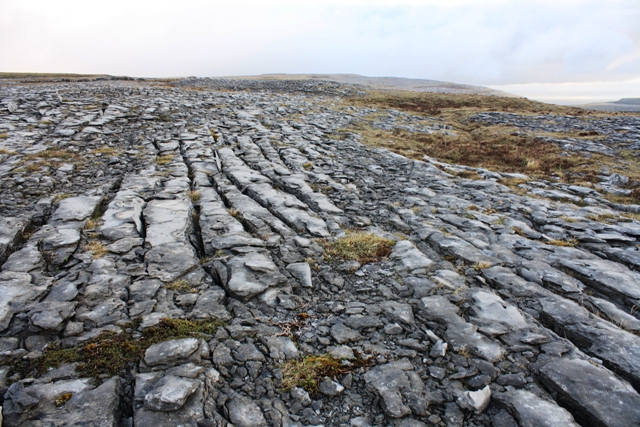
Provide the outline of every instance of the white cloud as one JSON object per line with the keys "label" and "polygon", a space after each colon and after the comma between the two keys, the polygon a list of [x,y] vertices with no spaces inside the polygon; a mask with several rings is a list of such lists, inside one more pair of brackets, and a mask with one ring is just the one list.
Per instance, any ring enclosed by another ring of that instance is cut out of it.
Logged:
{"label": "white cloud", "polygon": [[0,69],[7,71],[88,72],[150,76],[198,75],[205,76],[283,72],[296,73],[335,72],[398,76],[444,80],[475,84],[504,84],[616,82],[631,80],[640,76],[640,5],[637,0],[527,0],[413,0],[273,1],[187,0],[175,1],[113,0],[103,3],[74,0],[3,0],[0,4]]}
{"label": "white cloud", "polygon": [[492,88],[546,102],[567,105],[576,105],[588,103],[613,101],[622,98],[640,98],[640,78],[619,82],[607,82],[601,81],[597,82],[569,83],[518,84],[510,85],[491,85]]}

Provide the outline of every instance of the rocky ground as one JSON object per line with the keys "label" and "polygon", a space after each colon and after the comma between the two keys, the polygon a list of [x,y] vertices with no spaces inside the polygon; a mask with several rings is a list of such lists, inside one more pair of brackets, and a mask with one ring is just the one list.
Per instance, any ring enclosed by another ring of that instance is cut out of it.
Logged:
{"label": "rocky ground", "polygon": [[[465,167],[408,159],[383,149],[364,146],[358,134],[337,132],[377,111],[347,106],[343,98],[360,90],[323,82],[229,83],[205,80],[172,85],[130,80],[0,86],[0,377],[4,426],[397,426],[640,426],[640,254],[637,250],[640,222],[623,215],[640,207],[614,204],[603,197],[604,191],[624,191],[625,177],[602,171],[602,184],[593,188],[531,180],[520,193],[496,182],[513,176],[477,168],[478,179],[463,179]],[[634,150],[640,142],[640,117],[591,120],[601,139],[583,146],[575,143],[566,149],[614,154],[617,143]],[[381,259],[342,260],[327,256],[327,244],[356,236],[377,236],[393,246]],[[481,123],[507,122],[528,132],[551,126],[579,130],[585,121],[575,117],[539,117],[482,112],[473,119]],[[454,132],[436,120],[415,118],[396,111],[378,111],[378,128],[403,126],[410,131],[436,133]],[[312,380],[297,382],[295,376],[307,368]]]}

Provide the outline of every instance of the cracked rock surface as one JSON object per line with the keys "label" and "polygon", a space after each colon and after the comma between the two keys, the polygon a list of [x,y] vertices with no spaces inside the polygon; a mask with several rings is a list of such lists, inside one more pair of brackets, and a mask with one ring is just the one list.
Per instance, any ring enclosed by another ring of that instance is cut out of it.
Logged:
{"label": "cracked rock surface", "polygon": [[[343,97],[359,94],[355,87],[316,81],[245,82],[199,79],[167,84],[141,81],[108,81],[0,86],[0,379],[4,426],[279,426],[640,426],[640,222],[622,216],[621,207],[599,197],[598,188],[539,184],[516,193],[497,182],[501,174],[480,169],[477,181],[453,175],[434,159],[411,160],[384,149],[366,146],[358,135],[338,132],[376,110],[344,106]],[[25,373],[15,369],[16,361],[40,361],[54,349],[89,353],[100,336],[116,341],[126,333],[141,343],[145,333],[166,324],[166,320],[217,321],[217,329],[164,339],[144,347],[135,362],[115,374],[84,375],[80,365],[61,359],[39,371]],[[600,138],[581,145],[574,141],[554,141],[569,150],[615,155],[619,148],[637,149],[640,142],[640,119],[628,116],[591,122],[571,117],[533,117],[487,112],[473,117],[476,122],[513,125],[529,132],[556,126],[568,132],[596,130]],[[359,231],[392,240],[393,248],[378,261],[327,259],[322,246]],[[315,388],[301,383],[285,389],[287,364],[328,354],[342,369],[319,378]],[[436,121],[382,110],[375,128],[446,134],[456,131]],[[625,177],[610,175],[602,188],[615,189]],[[639,212],[640,206],[629,205],[625,212]]]}

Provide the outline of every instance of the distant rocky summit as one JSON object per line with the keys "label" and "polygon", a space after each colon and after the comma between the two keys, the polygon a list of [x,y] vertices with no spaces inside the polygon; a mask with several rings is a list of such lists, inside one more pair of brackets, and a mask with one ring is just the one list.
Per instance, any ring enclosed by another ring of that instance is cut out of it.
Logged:
{"label": "distant rocky summit", "polygon": [[[627,174],[598,169],[582,183],[442,162],[398,145],[406,156],[370,144],[382,132],[446,142],[460,132],[509,128],[506,136],[538,138],[568,158],[573,153],[617,159],[624,153],[637,153],[640,142],[640,116],[606,116],[476,110],[457,129],[445,123],[434,106],[433,117],[408,110],[360,105],[363,87],[346,85],[336,79],[252,79],[114,80],[0,83],[0,388],[4,426],[266,427],[581,426],[631,427],[640,425],[640,207],[630,165]],[[367,78],[343,78],[362,85]]]}
{"label": "distant rocky summit", "polygon": [[579,107],[587,109],[602,111],[618,111],[622,112],[626,111],[631,112],[640,112],[640,98],[623,98],[617,101],[601,103],[593,103],[589,104],[581,105]]}
{"label": "distant rocky summit", "polygon": [[[516,96],[505,92],[485,87],[461,84],[436,80],[403,78],[393,77],[371,77],[352,74],[264,74],[266,75],[240,77],[240,79],[255,81],[276,80],[296,80],[319,81],[327,81],[350,85],[361,85],[369,88],[393,90],[402,90],[419,92],[448,93],[475,95],[510,96]],[[238,77],[233,77],[230,79],[238,79]]]}

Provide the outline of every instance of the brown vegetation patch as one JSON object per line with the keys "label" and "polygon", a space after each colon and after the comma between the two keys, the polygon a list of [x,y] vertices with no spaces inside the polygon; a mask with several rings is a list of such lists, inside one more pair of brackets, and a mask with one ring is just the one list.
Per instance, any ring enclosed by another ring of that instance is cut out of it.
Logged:
{"label": "brown vegetation patch", "polygon": [[310,392],[318,392],[318,385],[325,377],[334,378],[338,375],[342,375],[360,368],[371,366],[372,362],[359,357],[352,361],[347,361],[343,362],[334,358],[329,354],[324,355],[309,355],[297,360],[291,360],[280,366],[283,378],[281,384],[281,386],[286,392],[294,387],[301,387]]}
{"label": "brown vegetation patch", "polygon": [[54,343],[45,348],[41,356],[29,359],[19,357],[5,360],[1,363],[10,366],[11,370],[8,376],[16,374],[21,378],[32,377],[38,378],[52,368],[56,368],[63,364],[77,363],[76,372],[82,377],[93,377],[100,383],[102,378],[117,375],[124,375],[125,371],[134,367],[144,356],[145,352],[151,345],[169,340],[190,337],[196,337],[209,338],[215,333],[216,329],[224,323],[214,319],[200,320],[171,319],[166,318],[161,320],[159,324],[146,329],[140,333],[136,331],[140,324],[139,320],[130,323],[122,327],[122,331],[118,333],[111,331],[103,332],[97,337],[77,347],[71,348],[64,348]]}
{"label": "brown vegetation patch", "polygon": [[174,160],[174,155],[172,154],[169,154],[167,155],[158,156],[157,159],[157,164],[161,166],[169,163]]}
{"label": "brown vegetation patch", "polygon": [[347,231],[346,236],[332,241],[324,240],[319,242],[325,249],[324,257],[328,260],[341,260],[345,261],[352,260],[356,260],[362,264],[380,261],[391,253],[392,249],[396,242],[393,240],[384,238],[372,233]]}
{"label": "brown vegetation patch", "polygon": [[398,91],[380,91],[370,91],[364,98],[354,100],[354,102],[372,106],[391,108],[410,112],[425,113],[431,115],[439,115],[447,110],[480,110],[484,111],[523,112],[536,114],[545,113],[553,113],[579,115],[588,115],[592,112],[576,108],[552,105],[517,97],[506,97],[479,95],[455,94],[420,92]]}
{"label": "brown vegetation patch", "polygon": [[108,253],[106,246],[102,243],[98,241],[94,240],[91,240],[93,241],[89,241],[85,246],[85,249],[91,252],[93,256],[94,259],[102,257]]}
{"label": "brown vegetation patch", "polygon": [[[444,162],[502,172],[526,174],[532,178],[585,186],[590,186],[599,182],[602,169],[606,167],[613,173],[617,173],[631,177],[627,188],[635,191],[627,196],[606,196],[611,202],[627,204],[640,204],[640,160],[635,151],[621,150],[618,156],[611,157],[595,153],[585,154],[564,151],[557,143],[543,141],[535,136],[549,136],[555,138],[603,139],[607,137],[596,132],[541,132],[526,133],[515,127],[499,125],[488,125],[468,120],[480,112],[497,111],[514,113],[525,116],[537,114],[581,116],[583,121],[621,114],[588,111],[577,108],[552,105],[528,100],[524,98],[453,94],[421,93],[397,91],[372,91],[360,98],[348,98],[347,102],[360,107],[371,107],[379,109],[368,117],[346,129],[339,130],[328,137],[341,138],[347,133],[354,132],[360,135],[363,143],[374,146],[383,147],[409,158],[423,160],[425,156]],[[437,124],[449,126],[451,135],[443,133],[410,132],[399,129],[387,131],[374,128],[372,123],[380,119],[386,108],[398,109],[417,117],[437,117]],[[517,188],[518,183],[507,179],[501,182],[523,195],[527,192]],[[457,175],[465,178],[478,179],[470,170]]]}
{"label": "brown vegetation patch", "polygon": [[73,161],[80,160],[81,156],[77,153],[73,151],[62,149],[48,149],[37,153],[25,155],[25,160],[48,159],[56,159],[68,161]]}

